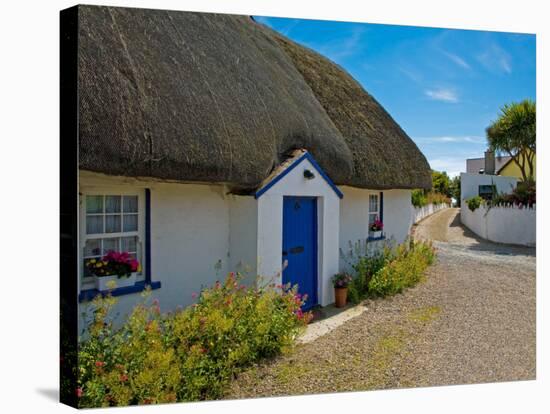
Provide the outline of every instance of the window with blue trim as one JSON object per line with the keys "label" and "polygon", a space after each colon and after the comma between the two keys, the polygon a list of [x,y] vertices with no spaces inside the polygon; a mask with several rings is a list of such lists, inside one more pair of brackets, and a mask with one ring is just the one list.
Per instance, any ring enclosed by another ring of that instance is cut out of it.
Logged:
{"label": "window with blue trim", "polygon": [[380,219],[380,204],[379,195],[377,194],[369,194],[368,220],[368,225],[370,226],[375,220]]}
{"label": "window with blue trim", "polygon": [[128,252],[142,264],[141,271],[136,274],[136,281],[143,281],[145,277],[144,270],[145,212],[145,198],[143,190],[123,190],[99,188],[91,188],[81,190],[80,209],[81,254],[80,267],[81,290],[94,289],[94,278],[89,272],[86,266],[87,261],[101,257],[111,250]]}

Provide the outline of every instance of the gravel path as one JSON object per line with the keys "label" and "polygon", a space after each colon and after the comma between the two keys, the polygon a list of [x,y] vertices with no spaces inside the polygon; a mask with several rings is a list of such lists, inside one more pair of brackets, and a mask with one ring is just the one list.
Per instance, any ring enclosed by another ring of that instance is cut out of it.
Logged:
{"label": "gravel path", "polygon": [[415,230],[415,237],[433,239],[438,252],[438,262],[429,269],[425,282],[391,298],[365,301],[367,310],[329,333],[307,344],[299,345],[285,355],[243,372],[232,384],[225,398],[241,398],[391,388],[535,379],[535,249],[492,244],[477,238],[460,226],[458,209],[448,209],[437,213],[419,224]]}

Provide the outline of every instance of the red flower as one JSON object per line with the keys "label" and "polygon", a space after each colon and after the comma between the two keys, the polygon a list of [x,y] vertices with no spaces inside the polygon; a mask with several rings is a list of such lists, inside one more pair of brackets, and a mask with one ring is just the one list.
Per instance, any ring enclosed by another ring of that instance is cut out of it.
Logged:
{"label": "red flower", "polygon": [[106,364],[102,361],[96,361],[95,364],[96,367],[102,367]]}
{"label": "red flower", "polygon": [[120,379],[122,382],[126,382],[128,380],[128,376],[126,374],[122,374],[120,377]]}
{"label": "red flower", "polygon": [[83,393],[82,387],[81,389],[80,387],[75,390],[75,392],[77,397],[80,398],[82,397]]}

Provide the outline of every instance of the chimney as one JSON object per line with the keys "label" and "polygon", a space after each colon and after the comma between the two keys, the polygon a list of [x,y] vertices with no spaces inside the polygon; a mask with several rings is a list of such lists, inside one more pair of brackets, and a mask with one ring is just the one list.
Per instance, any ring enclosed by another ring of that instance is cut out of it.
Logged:
{"label": "chimney", "polygon": [[488,150],[486,151],[485,152],[485,164],[484,173],[487,174],[494,175],[495,173],[495,156],[493,151]]}

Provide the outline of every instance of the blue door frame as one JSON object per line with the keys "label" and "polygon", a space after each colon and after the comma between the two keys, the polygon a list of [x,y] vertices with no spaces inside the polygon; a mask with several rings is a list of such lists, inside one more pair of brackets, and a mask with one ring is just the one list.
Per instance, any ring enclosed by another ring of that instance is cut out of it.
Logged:
{"label": "blue door frame", "polygon": [[317,236],[317,198],[310,197],[285,196],[283,200],[283,246],[282,259],[288,261],[288,265],[284,268],[282,278],[283,284],[289,283],[293,286],[298,283],[298,293],[309,295],[302,308],[306,310],[318,304],[318,278],[317,265],[318,261]]}

